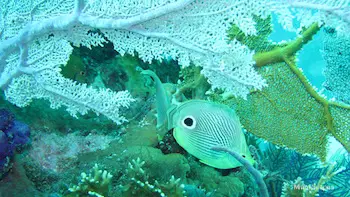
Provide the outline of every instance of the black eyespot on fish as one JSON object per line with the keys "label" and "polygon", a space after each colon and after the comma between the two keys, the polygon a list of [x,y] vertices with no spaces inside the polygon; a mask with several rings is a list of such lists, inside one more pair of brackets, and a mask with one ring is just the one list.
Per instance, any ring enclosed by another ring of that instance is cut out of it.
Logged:
{"label": "black eyespot on fish", "polygon": [[192,126],[194,122],[192,118],[188,117],[184,119],[184,124],[187,126],[191,127]]}
{"label": "black eyespot on fish", "polygon": [[183,118],[181,123],[184,128],[192,130],[196,128],[196,120],[193,116],[189,115],[187,116],[186,116]]}
{"label": "black eyespot on fish", "polygon": [[244,155],[241,156],[244,158],[246,158],[246,156]]}

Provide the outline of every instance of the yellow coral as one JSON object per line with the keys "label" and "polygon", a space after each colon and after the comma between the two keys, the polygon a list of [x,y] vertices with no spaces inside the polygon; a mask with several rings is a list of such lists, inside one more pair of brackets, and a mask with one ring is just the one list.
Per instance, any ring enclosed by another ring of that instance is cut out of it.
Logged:
{"label": "yellow coral", "polygon": [[261,91],[257,91],[253,92],[249,95],[247,100],[232,98],[230,103],[233,101],[242,123],[246,129],[254,134],[275,144],[285,146],[296,149],[299,153],[306,153],[318,155],[324,161],[326,157],[327,143],[327,136],[330,134],[343,144],[345,148],[349,148],[350,112],[349,107],[328,101],[317,93],[305,79],[294,73],[290,66],[284,63],[281,63],[263,67],[258,70],[263,77],[267,80],[269,86]]}

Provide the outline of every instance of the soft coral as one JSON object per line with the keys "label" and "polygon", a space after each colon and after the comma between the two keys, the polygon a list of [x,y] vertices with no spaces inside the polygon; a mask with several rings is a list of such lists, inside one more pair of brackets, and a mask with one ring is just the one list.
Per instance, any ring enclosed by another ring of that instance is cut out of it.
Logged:
{"label": "soft coral", "polygon": [[29,143],[30,139],[29,137],[30,133],[30,129],[28,125],[19,121],[15,120],[13,114],[4,109],[0,109],[0,177],[8,171],[10,167],[10,158],[12,158],[15,152],[16,148],[19,148]]}

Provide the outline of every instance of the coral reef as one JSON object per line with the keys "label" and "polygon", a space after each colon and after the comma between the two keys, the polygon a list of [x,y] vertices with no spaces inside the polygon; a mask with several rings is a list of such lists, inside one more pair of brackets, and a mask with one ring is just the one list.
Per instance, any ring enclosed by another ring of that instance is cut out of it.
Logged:
{"label": "coral reef", "polygon": [[[349,1],[324,0],[322,6],[313,0],[281,1],[252,1],[158,0],[154,1],[64,0],[25,1],[8,0],[0,2],[0,87],[3,91],[0,106],[10,109],[17,119],[9,112],[0,109],[0,176],[5,174],[0,183],[0,197],[22,196],[77,197],[85,196],[108,197],[132,196],[189,197],[248,197],[267,196],[265,182],[270,196],[350,196],[350,191],[347,180],[350,176],[350,161],[348,153],[350,149],[350,107],[345,104],[328,100],[312,86],[297,65],[297,54],[322,28],[330,26],[329,31],[337,30],[333,36],[341,36],[349,26],[348,13]],[[219,170],[205,165],[178,146],[169,130],[160,141],[156,125],[153,91],[146,86],[138,67],[154,71],[166,85],[177,101],[192,99],[212,100],[235,108],[246,131],[246,137],[253,156],[257,161],[253,177],[245,167],[225,170]],[[346,41],[331,39],[325,49],[326,53],[328,80],[326,86],[334,92],[339,83],[343,85],[335,96],[346,103],[347,72],[344,58],[348,53],[336,51],[334,43],[338,43],[345,50]],[[286,29],[298,31],[298,37],[291,41],[277,44],[268,40],[273,28],[271,13],[277,14],[278,21]],[[348,152],[344,151],[330,159],[337,163],[321,165],[321,161],[325,161],[329,137],[335,137]],[[294,185],[306,186],[315,185],[315,191],[306,188],[295,189]],[[31,134],[31,147],[24,150],[24,145],[28,143]],[[252,134],[272,143],[265,143],[255,138]],[[91,173],[81,173],[93,166]],[[292,22],[293,18],[301,23],[296,26]],[[9,106],[10,102],[18,106]]]}
{"label": "coral reef", "polygon": [[29,106],[22,108],[17,107],[5,100],[0,96],[0,107],[9,109],[15,116],[19,120],[25,123],[30,125],[33,130],[44,130],[48,132],[57,131],[63,133],[67,133],[78,130],[83,132],[87,132],[93,129],[99,130],[102,133],[106,131],[114,130],[118,128],[114,122],[103,116],[98,116],[91,112],[83,116],[78,114],[78,119],[75,118],[66,113],[66,109],[63,107],[55,110],[50,108],[50,102],[43,100],[34,100]]}
{"label": "coral reef", "polygon": [[193,185],[184,185],[184,188],[183,188],[187,197],[210,197],[215,193],[209,192],[206,193],[206,190],[201,188],[199,188]]}
{"label": "coral reef", "polygon": [[295,196],[311,197],[320,196],[317,194],[321,191],[325,192],[335,190],[335,186],[326,185],[324,185],[340,172],[344,169],[339,169],[338,171],[334,171],[335,164],[329,166],[324,175],[322,175],[318,181],[312,185],[309,185],[305,184],[305,183],[301,177],[299,177],[294,181],[286,182],[283,184],[282,193],[281,197],[297,197]]}
{"label": "coral reef", "polygon": [[[50,107],[55,109],[63,105],[72,116],[76,117],[76,113],[85,114],[90,110],[106,116],[118,124],[125,122],[124,117],[118,114],[118,107],[128,107],[132,100],[127,91],[121,91],[117,93],[104,89],[97,90],[64,77],[60,72],[60,65],[65,65],[73,51],[72,45],[90,48],[94,46],[101,46],[108,40],[113,43],[114,49],[122,55],[126,53],[133,54],[137,53],[142,60],[149,62],[171,58],[179,61],[180,66],[188,66],[191,60],[204,68],[201,72],[211,79],[214,87],[227,89],[238,96],[245,96],[252,87],[260,89],[266,85],[261,77],[253,70],[252,52],[238,42],[233,42],[229,45],[223,39],[230,24],[234,23],[247,34],[255,34],[254,22],[250,20],[250,16],[254,14],[262,15],[263,10],[259,10],[260,4],[251,1],[246,5],[238,4],[227,9],[225,1],[217,3],[203,1],[199,2],[193,1],[157,2],[149,4],[145,2],[134,2],[135,5],[123,2],[65,0],[59,5],[54,1],[39,2],[32,4],[24,1],[19,3],[13,1],[1,2],[1,35],[0,62],[1,66],[0,87],[4,90],[6,99],[17,106],[24,107],[30,104],[33,99],[45,99],[51,102]],[[135,6],[139,6],[141,13],[148,13],[148,20],[142,20],[143,16],[134,22],[133,17],[126,23],[119,21],[125,19],[117,17],[124,12],[133,14]],[[183,13],[192,14],[204,13],[198,17],[187,17],[188,21],[182,20]],[[217,71],[219,65],[226,67],[225,74]],[[219,81],[223,78],[229,80],[230,84],[224,84]],[[222,9],[221,14],[212,14],[217,9]],[[94,94],[91,101],[86,103],[87,97]],[[109,22],[101,22],[97,15],[105,16],[101,19]],[[244,23],[239,19],[248,16]],[[159,32],[163,32],[166,36],[159,36]],[[246,58],[232,58],[235,55]],[[168,22],[164,23],[164,13]],[[203,24],[203,20],[212,22]],[[253,9],[245,9],[248,5]],[[110,10],[110,6],[118,9]],[[142,39],[143,44],[137,44]],[[165,15],[164,9],[169,10]],[[42,10],[51,10],[48,13]],[[197,34],[194,38],[193,31]],[[194,23],[197,27],[193,28]]]}
{"label": "coral reef", "polygon": [[[75,169],[68,169],[62,173],[71,178],[64,178],[65,182],[74,182],[74,178],[71,174],[76,174],[78,170],[85,169],[88,164],[94,164],[96,160],[106,168],[113,176],[111,187],[110,196],[133,196],[133,193],[140,192],[145,195],[153,196],[162,195],[154,189],[160,189],[165,195],[170,196],[168,192],[172,191],[179,196],[189,196],[194,192],[206,196],[221,197],[228,196],[240,196],[247,192],[244,188],[254,184],[249,176],[241,179],[237,174],[231,174],[225,177],[219,172],[214,169],[196,161],[189,155],[183,152],[179,153],[172,153],[172,148],[165,154],[160,150],[153,147],[158,147],[157,133],[155,124],[146,125],[140,129],[137,122],[130,122],[125,132],[118,141],[112,141],[106,149],[83,153],[77,156],[78,163],[74,163]],[[135,173],[141,171],[145,173]],[[122,191],[120,185],[122,185]]]}

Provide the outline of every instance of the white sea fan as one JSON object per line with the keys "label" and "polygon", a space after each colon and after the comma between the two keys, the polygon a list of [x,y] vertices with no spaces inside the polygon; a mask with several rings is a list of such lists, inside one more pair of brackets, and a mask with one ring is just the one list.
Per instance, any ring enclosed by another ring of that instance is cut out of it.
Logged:
{"label": "white sea fan", "polygon": [[[260,1],[248,0],[222,0],[216,1],[196,0],[159,0],[151,1],[129,0],[120,1],[100,0],[48,0],[44,1],[34,0],[6,0],[1,2],[0,24],[0,86],[5,92],[6,98],[11,102],[19,106],[26,106],[35,98],[41,98],[48,99],[51,103],[51,107],[56,108],[62,105],[66,106],[71,115],[76,116],[76,113],[85,114],[89,109],[105,115],[119,124],[126,120],[118,114],[118,108],[122,106],[128,106],[133,100],[127,92],[114,93],[108,90],[96,90],[63,78],[60,74],[59,65],[66,64],[72,51],[71,43],[77,46],[82,45],[88,47],[102,45],[105,40],[101,35],[92,33],[95,29],[99,29],[114,44],[115,50],[122,54],[137,52],[140,58],[149,62],[154,59],[161,60],[165,57],[170,57],[176,60],[183,66],[188,66],[191,62],[198,66],[203,66],[203,73],[209,80],[214,88],[222,88],[235,95],[245,97],[252,88],[262,89],[266,82],[253,70],[252,52],[237,42],[229,46],[226,36],[226,32],[233,22],[247,35],[252,35],[256,33],[253,15],[267,16]],[[218,71],[219,66],[226,69]]]}
{"label": "white sea fan", "polygon": [[14,63],[19,59],[18,54],[13,54],[7,64],[2,74],[9,76],[20,71],[22,74],[12,80],[7,86],[5,90],[6,99],[20,107],[27,106],[35,98],[42,98],[50,101],[52,109],[56,109],[63,105],[67,107],[67,111],[74,117],[77,117],[76,113],[85,114],[91,109],[96,113],[105,115],[119,125],[127,120],[119,114],[120,107],[129,107],[130,102],[134,101],[127,91],[114,92],[108,89],[97,90],[87,86],[86,84],[79,84],[69,79],[64,78],[59,72],[60,70],[59,66],[66,63],[72,50],[72,48],[68,42],[59,38],[53,37],[43,39],[43,38],[34,40],[34,44],[30,45],[26,53],[28,60],[18,64]]}
{"label": "white sea fan", "polygon": [[[229,44],[227,40],[227,30],[231,25],[232,22],[239,26],[246,34],[256,34],[255,23],[251,17],[259,4],[254,1],[197,1],[181,9],[175,10],[174,12],[131,26],[121,30],[109,29],[101,29],[107,38],[113,42],[116,50],[121,53],[132,53],[137,52],[140,58],[146,61],[150,62],[154,59],[161,60],[166,56],[179,60],[179,64],[185,67],[192,63],[203,68],[202,72],[212,86],[212,88],[221,88],[236,96],[245,97],[251,89],[262,89],[266,84],[264,79],[256,73],[253,67],[254,63],[252,58],[253,54],[248,48],[237,42]],[[114,11],[121,20],[130,20],[130,14],[126,17],[113,9],[107,9],[107,15],[115,15]],[[122,5],[111,5],[108,7],[126,7]],[[87,10],[86,13],[102,11]],[[224,68],[223,70],[217,69],[220,67]],[[121,4],[119,1],[114,4]]]}
{"label": "white sea fan", "polygon": [[[265,80],[254,70],[253,52],[237,41],[229,43],[226,36],[228,28],[233,24],[240,28],[247,36],[256,34],[254,15],[264,18],[272,12],[277,13],[280,17],[279,21],[288,29],[293,28],[293,17],[300,21],[302,26],[306,26],[314,22],[325,23],[330,26],[347,31],[349,20],[349,0],[336,1],[332,0],[299,0],[295,1],[285,0],[218,0],[214,1],[204,0],[122,0],[118,1],[102,0],[2,0],[0,6],[0,86],[6,93],[8,100],[19,106],[26,106],[33,98],[44,98],[50,100],[53,108],[64,104],[73,116],[78,112],[84,114],[89,109],[107,116],[118,123],[125,121],[121,116],[111,114],[119,112],[108,108],[116,108],[120,106],[127,106],[132,100],[127,92],[115,93],[108,90],[95,90],[84,85],[76,84],[72,81],[64,78],[59,74],[59,64],[66,64],[72,51],[71,43],[76,46],[82,45],[88,47],[102,45],[106,41],[103,36],[93,33],[98,28],[114,45],[115,50],[122,54],[127,53],[132,54],[136,52],[142,60],[150,62],[155,59],[159,60],[170,57],[177,60],[184,68],[191,63],[203,67],[202,72],[208,79],[213,89],[220,88],[231,94],[245,98],[251,89],[262,89],[266,84]],[[102,95],[112,99],[113,103],[103,99],[96,99]],[[82,101],[89,97],[95,97],[88,105]],[[108,106],[100,110],[95,106]]]}

